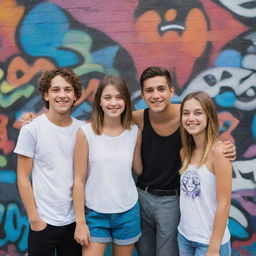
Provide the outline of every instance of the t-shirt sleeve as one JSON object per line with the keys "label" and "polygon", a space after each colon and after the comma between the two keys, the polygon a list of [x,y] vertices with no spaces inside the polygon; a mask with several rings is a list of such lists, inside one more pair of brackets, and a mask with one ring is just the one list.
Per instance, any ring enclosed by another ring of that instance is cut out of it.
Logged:
{"label": "t-shirt sleeve", "polygon": [[36,140],[36,136],[34,131],[33,133],[33,129],[31,125],[26,125],[22,127],[19,134],[18,139],[14,152],[15,153],[29,157],[33,158],[35,153]]}

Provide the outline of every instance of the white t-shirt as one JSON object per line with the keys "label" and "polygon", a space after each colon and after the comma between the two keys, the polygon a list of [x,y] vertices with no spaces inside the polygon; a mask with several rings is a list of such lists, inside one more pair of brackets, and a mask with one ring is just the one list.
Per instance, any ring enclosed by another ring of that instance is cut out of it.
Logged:
{"label": "white t-shirt", "polygon": [[87,180],[85,186],[85,205],[89,208],[101,213],[118,213],[126,211],[132,208],[136,203],[138,199],[138,194],[132,175],[132,164],[134,151],[137,139],[138,128],[136,125],[132,125],[130,130],[125,130],[121,135],[114,137],[107,136],[103,134],[101,135],[97,135],[93,132],[90,122],[81,127],[87,139],[89,147],[88,168]]}
{"label": "white t-shirt", "polygon": [[26,125],[21,128],[16,147],[14,152],[18,154],[33,158],[32,183],[33,191],[37,210],[41,219],[50,225],[60,226],[69,224],[75,221],[72,198],[73,174],[73,154],[76,137],[76,132],[83,122],[76,119],[72,118],[72,124],[67,127],[60,127],[55,125],[43,114],[33,120],[30,124]]}
{"label": "white t-shirt", "polygon": [[[209,244],[212,232],[214,219],[215,214],[217,205],[216,198],[216,178],[214,174],[210,172],[204,164],[198,168],[193,165],[189,165],[188,169],[185,173],[181,175],[180,184],[180,205],[181,215],[180,222],[178,228],[179,232],[188,240],[206,244]],[[227,225],[222,240],[222,244],[227,243],[230,239],[230,235]]]}

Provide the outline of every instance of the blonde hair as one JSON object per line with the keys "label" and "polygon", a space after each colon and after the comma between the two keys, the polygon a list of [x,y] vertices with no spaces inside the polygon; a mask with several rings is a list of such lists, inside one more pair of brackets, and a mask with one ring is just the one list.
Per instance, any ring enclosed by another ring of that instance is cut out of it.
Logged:
{"label": "blonde hair", "polygon": [[121,122],[124,129],[129,129],[132,123],[132,112],[131,101],[129,91],[127,86],[124,80],[119,77],[113,75],[110,75],[106,76],[102,79],[96,92],[94,101],[93,105],[92,118],[92,128],[94,132],[98,135],[102,134],[102,132],[104,121],[104,113],[101,106],[100,107],[101,96],[104,89],[109,85],[110,85],[114,86],[119,93],[120,93],[123,98],[125,104],[125,108],[121,115]]}
{"label": "blonde hair", "polygon": [[219,139],[218,130],[219,132],[219,126],[217,112],[216,107],[211,98],[207,93],[201,91],[197,92],[194,92],[187,95],[181,103],[180,118],[181,125],[180,130],[182,144],[183,152],[183,156],[182,165],[179,171],[180,175],[184,173],[188,167],[190,163],[193,150],[195,149],[195,145],[193,137],[187,132],[183,126],[181,121],[182,119],[182,115],[185,102],[191,99],[197,100],[201,105],[206,115],[207,119],[207,124],[205,130],[204,148],[203,153],[198,164],[198,168],[205,162],[210,151],[212,147]]}

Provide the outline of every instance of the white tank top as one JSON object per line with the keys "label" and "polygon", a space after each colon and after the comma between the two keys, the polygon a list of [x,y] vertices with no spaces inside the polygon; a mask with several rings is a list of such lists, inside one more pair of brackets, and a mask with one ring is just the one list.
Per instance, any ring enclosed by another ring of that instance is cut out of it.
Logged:
{"label": "white tank top", "polygon": [[136,125],[132,125],[130,130],[125,130],[121,135],[114,137],[107,136],[103,134],[101,135],[97,135],[93,132],[90,122],[81,127],[84,132],[88,142],[89,148],[89,154],[87,178],[85,186],[85,205],[89,208],[101,213],[118,213],[126,211],[132,208],[136,203],[138,199],[138,194],[132,175],[132,164],[134,151],[137,139],[138,128]]}
{"label": "white tank top", "polygon": [[[204,164],[198,168],[194,165],[190,165],[185,173],[181,175],[180,184],[180,203],[181,217],[180,222],[178,227],[178,231],[188,240],[202,243],[209,244],[213,226],[217,203],[216,200],[216,179],[215,175],[210,172]],[[222,245],[230,240],[230,234],[227,226],[222,240]]]}

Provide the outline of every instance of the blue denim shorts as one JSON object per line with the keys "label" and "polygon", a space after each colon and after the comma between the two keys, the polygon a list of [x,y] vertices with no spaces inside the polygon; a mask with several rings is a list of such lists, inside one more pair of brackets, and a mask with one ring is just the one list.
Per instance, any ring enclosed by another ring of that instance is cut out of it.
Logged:
{"label": "blue denim shorts", "polygon": [[120,213],[116,213],[110,214],[100,213],[86,207],[86,221],[89,228],[92,242],[104,243],[113,242],[119,245],[129,245],[137,242],[141,235],[141,230],[140,209],[138,201],[131,209],[125,212]]}
{"label": "blue denim shorts", "polygon": [[[182,235],[179,232],[178,235],[178,239],[179,255],[182,256],[195,256],[193,255],[200,256],[205,256],[206,252],[207,253],[209,245],[201,243],[188,240]],[[219,253],[220,256],[231,256],[231,248],[230,241],[228,241],[228,242],[222,245],[221,245]]]}

